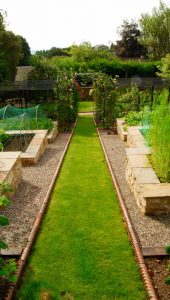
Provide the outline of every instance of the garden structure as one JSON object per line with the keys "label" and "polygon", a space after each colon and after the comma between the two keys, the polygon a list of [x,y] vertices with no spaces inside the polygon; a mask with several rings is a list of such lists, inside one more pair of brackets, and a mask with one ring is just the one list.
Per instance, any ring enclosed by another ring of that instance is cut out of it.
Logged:
{"label": "garden structure", "polygon": [[[151,218],[142,214],[138,207],[125,178],[126,155],[125,144],[108,125],[111,119],[106,117],[106,112],[110,111],[110,106],[106,107],[102,115],[98,105],[94,116],[100,128],[97,135],[92,116],[80,116],[71,141],[71,132],[60,133],[55,142],[50,145],[37,165],[37,169],[31,166],[22,171],[24,179],[14,197],[14,202],[7,212],[11,217],[13,230],[4,228],[2,232],[4,237],[8,235],[8,244],[17,246],[20,250],[20,257],[18,269],[18,277],[23,273],[22,280],[16,282],[17,289],[10,289],[9,297],[13,296],[15,291],[15,299],[41,299],[45,298],[64,299],[157,299],[168,299],[169,292],[169,286],[165,285],[164,278],[167,273],[166,267],[168,259],[164,250],[169,240],[170,232],[170,225],[168,215],[164,214]],[[61,169],[62,160],[70,141],[71,142]],[[107,88],[112,97],[116,92],[111,90],[108,82]],[[103,88],[102,92],[110,102],[110,96]],[[157,273],[156,264],[162,265],[162,269]],[[156,251],[159,256],[155,256],[158,262],[151,258]],[[110,176],[105,160],[105,156],[112,175]],[[105,154],[104,156],[99,141],[98,134]],[[112,111],[114,117],[116,111],[114,106]],[[154,287],[159,285],[161,281],[162,285],[159,289]],[[22,199],[22,191],[24,191],[24,203]],[[104,115],[103,124],[99,124]],[[123,213],[124,222],[121,221]],[[15,233],[19,233],[17,239]],[[155,277],[159,272],[159,278]],[[126,223],[127,232],[124,225]]]}

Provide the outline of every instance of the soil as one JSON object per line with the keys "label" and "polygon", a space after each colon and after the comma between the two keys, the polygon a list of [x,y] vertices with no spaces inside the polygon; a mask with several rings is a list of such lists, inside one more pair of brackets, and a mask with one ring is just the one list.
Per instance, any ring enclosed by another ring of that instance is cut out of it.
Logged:
{"label": "soil", "polygon": [[6,152],[11,151],[18,151],[25,152],[27,148],[34,136],[34,134],[24,134],[19,135],[11,135],[9,139],[7,140],[5,144],[3,152],[4,151]]}
{"label": "soil", "polygon": [[148,267],[148,270],[152,279],[153,284],[155,288],[156,294],[157,292],[158,299],[163,300],[169,300],[170,298],[170,285],[165,283],[164,281],[167,276],[170,276],[170,272],[168,272],[168,264],[170,264],[170,258],[165,257],[161,257],[157,256],[159,257],[152,257],[145,258],[145,261]]}

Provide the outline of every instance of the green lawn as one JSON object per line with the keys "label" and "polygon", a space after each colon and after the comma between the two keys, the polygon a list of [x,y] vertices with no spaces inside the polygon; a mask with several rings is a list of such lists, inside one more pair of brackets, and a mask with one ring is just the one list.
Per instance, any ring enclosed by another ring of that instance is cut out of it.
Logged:
{"label": "green lawn", "polygon": [[82,101],[80,102],[79,103],[79,112],[92,112],[94,109],[94,102],[92,101]]}
{"label": "green lawn", "polygon": [[25,274],[23,277],[21,287],[15,299],[26,300],[36,300],[40,299],[40,295],[43,291],[47,291],[52,295],[52,299],[87,300],[111,300],[115,299],[134,300],[146,300],[147,296],[140,278],[139,269],[136,263],[123,223],[117,200],[110,176],[91,116],[80,117],[69,149],[67,154],[59,177],[56,184],[49,207],[33,250],[28,262]]}

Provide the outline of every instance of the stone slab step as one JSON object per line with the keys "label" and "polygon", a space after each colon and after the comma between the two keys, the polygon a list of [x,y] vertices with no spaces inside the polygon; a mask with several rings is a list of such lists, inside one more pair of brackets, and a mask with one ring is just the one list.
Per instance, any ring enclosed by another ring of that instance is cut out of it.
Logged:
{"label": "stone slab step", "polygon": [[128,163],[132,166],[130,167],[145,168],[151,167],[151,165],[145,154],[141,155],[143,154],[138,155],[136,154],[137,155],[133,154],[134,155],[128,154],[127,157]]}
{"label": "stone slab step", "polygon": [[142,252],[143,256],[149,257],[154,256],[168,256],[168,254],[166,252],[164,247],[142,247]]}
{"label": "stone slab step", "polygon": [[141,146],[143,147],[135,148],[126,148],[126,154],[129,155],[138,155],[151,154],[151,149],[145,146]]}
{"label": "stone slab step", "polygon": [[0,251],[0,255],[5,256],[20,256],[23,250],[21,247],[10,247],[7,249],[1,249]]}
{"label": "stone slab step", "polygon": [[152,183],[150,184],[160,183],[160,182],[155,173],[153,169],[148,167],[145,168],[135,167],[133,168],[131,169],[133,169],[133,173],[136,181],[138,184],[145,184],[145,183],[147,184]]}

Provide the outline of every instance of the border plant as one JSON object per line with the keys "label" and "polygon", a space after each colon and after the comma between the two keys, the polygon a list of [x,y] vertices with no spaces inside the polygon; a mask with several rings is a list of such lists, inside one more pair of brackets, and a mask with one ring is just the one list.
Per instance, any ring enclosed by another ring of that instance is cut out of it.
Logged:
{"label": "border plant", "polygon": [[[14,274],[16,271],[16,264],[14,259],[4,260],[1,256],[0,259],[0,279],[5,280],[9,282],[15,282],[16,278],[15,274]],[[2,209],[10,204],[10,201],[8,197],[7,196],[8,193],[12,192],[12,188],[11,187],[7,182],[2,182],[4,183],[0,183],[0,209]],[[0,214],[0,226],[4,226],[9,225],[9,221],[7,217],[4,215]],[[8,247],[6,243],[0,238],[0,250],[3,249],[7,249]]]}
{"label": "border plant", "polygon": [[71,72],[60,72],[58,73],[57,82],[57,86],[55,90],[55,93],[57,100],[56,106],[57,118],[59,125],[59,129],[62,130],[66,131],[71,129],[72,125],[75,121],[77,116],[78,110],[78,100],[79,100],[77,91],[73,81],[73,76]]}

